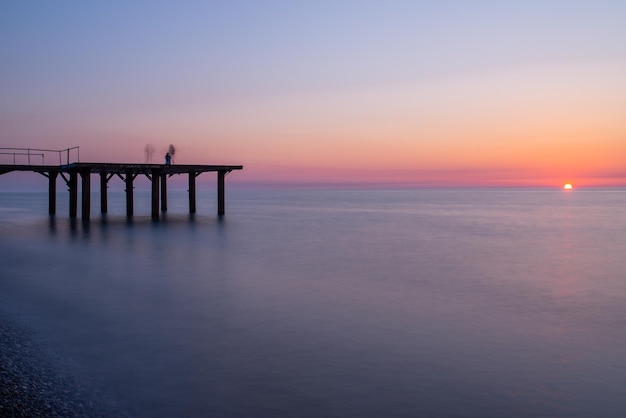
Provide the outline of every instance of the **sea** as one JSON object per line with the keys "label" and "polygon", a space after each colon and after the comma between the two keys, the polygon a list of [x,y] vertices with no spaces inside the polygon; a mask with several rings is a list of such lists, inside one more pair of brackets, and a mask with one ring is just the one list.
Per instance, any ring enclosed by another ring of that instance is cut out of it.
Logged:
{"label": "sea", "polygon": [[126,218],[123,192],[109,194],[109,214],[100,215],[98,193],[93,194],[91,220],[69,220],[66,191],[59,191],[57,216],[48,216],[48,193],[0,193],[0,311],[25,323],[39,342],[134,417],[626,417],[626,189],[406,189],[322,190],[229,188],[226,194],[226,216],[218,217],[215,191],[199,193],[196,215],[189,215],[186,191],[169,191],[169,209],[158,222],[151,219],[149,191],[135,193],[135,217]]}

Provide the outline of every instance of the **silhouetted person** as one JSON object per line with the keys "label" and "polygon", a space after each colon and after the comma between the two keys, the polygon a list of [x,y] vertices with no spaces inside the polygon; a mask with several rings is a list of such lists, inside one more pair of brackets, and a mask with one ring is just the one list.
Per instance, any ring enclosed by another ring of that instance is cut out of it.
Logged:
{"label": "silhouetted person", "polygon": [[146,144],[144,149],[145,153],[146,162],[148,163],[152,162],[152,157],[154,149],[152,145],[150,144]]}
{"label": "silhouetted person", "polygon": [[174,158],[176,150],[174,146],[171,144],[170,143],[168,150],[169,156],[170,154],[171,162],[175,161],[174,160]]}
{"label": "silhouetted person", "polygon": [[171,156],[169,152],[167,154],[166,152],[165,159],[165,164],[167,165],[171,165]]}

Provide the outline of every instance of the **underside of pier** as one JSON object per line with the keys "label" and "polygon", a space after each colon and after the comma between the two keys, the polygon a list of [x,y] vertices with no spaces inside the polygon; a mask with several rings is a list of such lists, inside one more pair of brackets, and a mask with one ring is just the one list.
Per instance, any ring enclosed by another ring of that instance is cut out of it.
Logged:
{"label": "underside of pier", "polygon": [[145,164],[97,163],[85,163],[82,162],[56,166],[40,165],[0,165],[0,174],[16,171],[28,171],[38,173],[48,178],[49,186],[49,214],[56,214],[56,184],[59,176],[63,179],[69,189],[69,218],[77,218],[79,182],[81,190],[81,217],[86,220],[90,218],[91,208],[91,174],[98,174],[100,179],[101,213],[107,213],[108,207],[108,199],[107,192],[109,180],[114,177],[118,177],[125,183],[126,203],[126,213],[130,218],[134,214],[134,188],[133,183],[137,176],[144,175],[151,181],[151,213],[153,219],[159,219],[161,212],[167,211],[167,179],[174,175],[188,175],[189,183],[189,213],[196,213],[196,178],[201,174],[207,172],[217,172],[217,199],[218,215],[225,215],[225,176],[232,171],[244,169],[242,165],[179,165]]}

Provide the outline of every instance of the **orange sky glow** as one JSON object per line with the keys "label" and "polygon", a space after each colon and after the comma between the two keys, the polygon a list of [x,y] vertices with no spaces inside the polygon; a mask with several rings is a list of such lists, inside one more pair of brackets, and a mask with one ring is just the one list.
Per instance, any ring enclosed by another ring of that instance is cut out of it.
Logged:
{"label": "orange sky glow", "polygon": [[[6,56],[16,59],[16,72],[2,75],[7,92],[1,102],[2,146],[24,146],[56,149],[79,145],[81,162],[145,162],[144,146],[151,144],[155,150],[153,161],[160,163],[170,143],[176,146],[175,164],[244,164],[229,181],[250,184],[331,184],[352,183],[438,187],[559,187],[568,182],[578,187],[626,187],[626,33],[619,17],[626,16],[626,8],[610,2],[613,11],[581,5],[565,10],[532,1],[529,6],[500,6],[493,10],[452,11],[434,6],[417,10],[405,5],[362,12],[371,25],[355,20],[349,7],[338,21],[328,22],[323,9],[311,9],[312,31],[270,15],[263,36],[246,34],[237,11],[225,7],[217,11],[232,19],[232,26],[218,24],[204,35],[202,21],[186,15],[196,38],[187,37],[179,44],[156,30],[174,9],[151,17],[142,29],[155,37],[149,48],[131,49],[145,40],[134,32],[125,32],[129,50],[105,40],[106,26],[86,32],[84,44],[70,42],[57,52],[71,61],[66,65],[57,60],[48,74],[28,66],[24,51],[43,54],[47,46],[45,36],[30,35],[32,44],[23,45],[19,34],[28,29],[16,25],[6,30],[19,46],[4,46]],[[317,40],[313,28],[324,23],[330,32]],[[215,33],[232,35],[227,44],[213,43]],[[420,18],[442,23],[415,29]],[[68,22],[70,38],[85,27]],[[511,24],[485,19],[495,13]],[[86,6],[77,12],[89,18],[94,12]],[[30,14],[26,9],[14,12],[17,20]],[[464,29],[445,23],[454,19],[465,24]],[[92,63],[81,57],[95,53]],[[70,66],[73,57],[81,72]],[[351,29],[361,36],[350,37]],[[197,51],[214,51],[205,56]]]}

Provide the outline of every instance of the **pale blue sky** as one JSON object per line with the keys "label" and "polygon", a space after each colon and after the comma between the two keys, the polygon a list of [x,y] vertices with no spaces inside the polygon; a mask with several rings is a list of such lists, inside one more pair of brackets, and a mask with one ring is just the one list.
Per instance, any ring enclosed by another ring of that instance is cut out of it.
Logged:
{"label": "pale blue sky", "polygon": [[5,1],[0,6],[0,46],[4,64],[0,76],[3,93],[2,109],[36,101],[65,102],[69,105],[102,101],[116,105],[155,100],[222,100],[234,97],[287,94],[304,90],[347,88],[414,81],[418,79],[497,70],[508,67],[603,62],[609,65],[626,54],[626,2],[622,1],[337,1],[319,2],[267,1],[189,2],[129,1]]}

